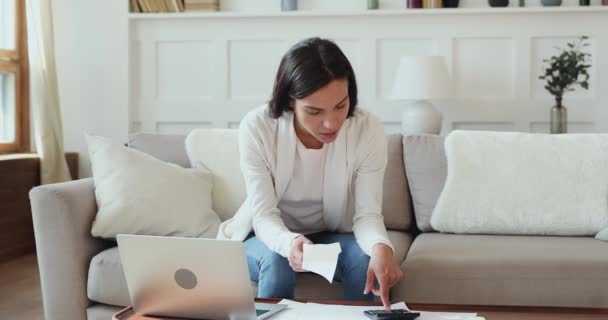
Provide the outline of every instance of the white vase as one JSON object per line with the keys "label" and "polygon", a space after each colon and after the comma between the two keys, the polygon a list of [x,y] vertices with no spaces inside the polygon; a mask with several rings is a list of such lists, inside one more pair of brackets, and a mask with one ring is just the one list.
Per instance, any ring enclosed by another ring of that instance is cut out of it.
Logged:
{"label": "white vase", "polygon": [[440,133],[442,124],[442,114],[428,101],[423,100],[421,101],[417,101],[411,104],[407,105],[402,114],[402,134],[434,134],[438,135]]}

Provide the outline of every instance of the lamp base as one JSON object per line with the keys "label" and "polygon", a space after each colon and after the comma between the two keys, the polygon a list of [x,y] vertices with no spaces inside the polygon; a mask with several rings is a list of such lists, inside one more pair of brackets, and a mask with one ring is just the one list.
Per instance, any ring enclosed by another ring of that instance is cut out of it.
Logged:
{"label": "lamp base", "polygon": [[433,134],[437,135],[440,133],[442,124],[442,114],[428,101],[423,100],[421,101],[417,101],[407,106],[404,110],[402,116],[402,134]]}

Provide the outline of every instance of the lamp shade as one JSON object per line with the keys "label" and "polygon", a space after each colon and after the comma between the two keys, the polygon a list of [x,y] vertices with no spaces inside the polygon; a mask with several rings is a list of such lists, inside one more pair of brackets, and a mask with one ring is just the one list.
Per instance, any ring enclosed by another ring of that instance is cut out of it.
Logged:
{"label": "lamp shade", "polygon": [[421,100],[443,98],[451,97],[452,89],[451,83],[443,57],[439,56],[403,56],[400,60],[393,86],[392,95],[392,99]]}

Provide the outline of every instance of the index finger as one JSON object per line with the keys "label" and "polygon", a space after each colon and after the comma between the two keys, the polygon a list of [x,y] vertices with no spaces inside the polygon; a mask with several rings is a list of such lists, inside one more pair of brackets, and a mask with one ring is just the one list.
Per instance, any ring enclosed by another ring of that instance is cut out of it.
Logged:
{"label": "index finger", "polygon": [[379,283],[380,287],[381,299],[384,306],[386,310],[390,310],[391,309],[389,297],[389,288],[385,281],[383,281]]}

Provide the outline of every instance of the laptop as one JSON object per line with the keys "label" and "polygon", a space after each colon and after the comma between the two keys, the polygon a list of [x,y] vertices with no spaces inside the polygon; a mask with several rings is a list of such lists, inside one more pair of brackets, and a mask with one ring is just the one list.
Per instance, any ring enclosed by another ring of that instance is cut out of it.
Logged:
{"label": "laptop", "polygon": [[118,246],[132,305],[136,313],[143,315],[198,319],[210,319],[214,320],[225,319],[236,320],[265,319],[286,308],[286,305],[275,304],[255,303],[243,243],[239,241],[191,238],[128,235],[117,235]]}

